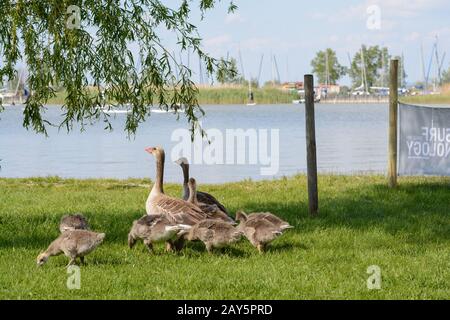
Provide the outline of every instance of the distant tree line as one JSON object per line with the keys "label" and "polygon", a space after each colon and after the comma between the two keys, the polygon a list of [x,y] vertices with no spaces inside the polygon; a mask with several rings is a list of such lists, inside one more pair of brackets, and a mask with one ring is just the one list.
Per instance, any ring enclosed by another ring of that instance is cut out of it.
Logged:
{"label": "distant tree line", "polygon": [[387,47],[373,46],[369,46],[363,45],[360,51],[356,53],[353,57],[349,57],[350,66],[348,67],[341,65],[337,58],[335,51],[329,48],[316,53],[315,58],[311,61],[312,71],[316,76],[320,83],[336,84],[343,76],[347,75],[351,78],[353,88],[362,87],[369,88],[375,86],[384,87],[388,86],[389,74],[389,63],[392,58],[397,58],[400,62],[400,66],[399,81],[401,85],[404,85],[407,75],[402,64],[402,58],[397,56],[393,57],[389,52]]}
{"label": "distant tree line", "polygon": [[[399,80],[399,85],[404,86],[406,81],[407,75],[403,66],[403,58],[399,56],[392,56],[387,47],[373,46],[362,45],[361,49],[351,57],[349,55],[349,66],[345,66],[339,62],[335,50],[329,48],[317,52],[311,62],[312,72],[316,75],[318,83],[336,85],[343,76],[347,75],[352,79],[352,88],[366,88],[367,90],[371,87],[388,87],[389,83],[389,68],[390,60],[394,58],[399,60],[400,65]],[[244,76],[239,73],[236,59],[232,58],[227,60],[224,58],[220,58],[219,67],[216,73],[216,79],[221,84],[233,84],[248,85],[248,80]],[[259,86],[257,79],[250,79],[253,88]],[[279,82],[268,81],[263,86],[279,85]],[[444,80],[450,78],[450,70],[442,75]]]}

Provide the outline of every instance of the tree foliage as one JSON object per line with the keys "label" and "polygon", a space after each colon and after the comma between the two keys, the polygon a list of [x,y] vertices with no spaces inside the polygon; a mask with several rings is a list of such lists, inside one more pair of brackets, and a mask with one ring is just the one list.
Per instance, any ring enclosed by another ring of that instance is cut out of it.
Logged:
{"label": "tree foliage", "polygon": [[317,76],[320,83],[327,83],[327,74],[328,76],[328,84],[336,84],[339,79],[346,74],[346,68],[340,64],[336,56],[336,52],[329,48],[324,51],[317,52],[315,58],[311,61],[312,71]]}
{"label": "tree foliage", "polygon": [[[373,46],[369,47],[363,45],[362,50],[356,53],[353,59],[349,73],[354,87],[357,87],[363,84],[363,68],[364,66],[365,78],[367,87],[369,88],[373,86],[388,87],[389,85],[389,70],[391,55],[386,47]],[[398,56],[393,58],[399,60],[399,84],[404,85],[407,75],[403,66],[402,58]],[[361,51],[364,58],[364,63],[362,63],[361,55]]]}
{"label": "tree foliage", "polygon": [[445,71],[443,72],[442,77],[442,83],[447,84],[449,84],[450,82],[450,67]]}
{"label": "tree foliage", "polygon": [[[374,46],[368,47],[363,44],[361,51],[357,52],[353,58],[349,74],[352,80],[353,86],[357,87],[366,82],[367,87],[375,86],[380,77],[383,64],[382,54],[382,50],[387,50],[386,48],[380,49],[380,46]],[[363,68],[365,73],[365,78],[364,80],[363,73]],[[389,58],[385,59],[385,61],[389,61]],[[364,57],[364,61],[362,60],[362,56]]]}
{"label": "tree foliage", "polygon": [[[82,127],[93,120],[103,120],[110,129],[109,117],[99,107],[106,105],[102,94],[92,94],[91,84],[106,96],[109,102],[122,105],[131,104],[131,111],[127,117],[125,129],[129,134],[135,133],[138,126],[150,116],[150,108],[155,105],[165,109],[180,112],[180,107],[184,106],[184,114],[194,130],[197,125],[197,111],[202,112],[197,99],[198,90],[191,79],[191,71],[187,66],[180,65],[161,41],[160,32],[165,29],[176,35],[179,51],[189,51],[199,55],[211,76],[219,63],[203,51],[197,28],[191,23],[190,10],[197,4],[202,16],[222,0],[179,0],[175,9],[158,0],[1,0],[0,5],[0,58],[3,62],[0,66],[0,81],[8,80],[14,77],[16,65],[21,61],[26,63],[28,74],[27,84],[31,92],[24,109],[24,126],[41,133],[47,133],[47,125],[52,125],[43,117],[44,104],[55,95],[55,86],[60,85],[68,92],[63,107],[63,120],[59,125],[71,130],[74,123],[80,123]],[[130,48],[133,44],[138,46],[139,55],[138,64]],[[230,1],[228,11],[234,11],[237,7]]]}
{"label": "tree foliage", "polygon": [[224,59],[226,58],[221,58],[219,61],[216,74],[217,81],[222,84],[234,84],[238,82],[239,81],[237,64],[236,59],[232,58],[228,60]]}
{"label": "tree foliage", "polygon": [[[392,59],[396,59],[399,61],[398,68],[398,85],[401,87],[405,87],[406,85],[406,80],[407,76],[404,65],[404,60],[402,56],[396,56]],[[386,73],[389,74],[389,72]]]}

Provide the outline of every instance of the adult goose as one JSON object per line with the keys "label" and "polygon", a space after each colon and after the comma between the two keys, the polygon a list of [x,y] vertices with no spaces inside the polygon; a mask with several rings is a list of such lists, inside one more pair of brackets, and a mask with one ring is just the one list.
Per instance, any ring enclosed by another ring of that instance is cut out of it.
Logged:
{"label": "adult goose", "polygon": [[164,195],[163,184],[165,153],[162,147],[151,147],[145,149],[146,151],[154,156],[156,161],[156,175],[155,182],[153,186],[146,202],[146,211],[148,215],[165,215],[171,223],[178,224],[193,225],[209,217],[206,213],[205,213],[197,206],[184,200]]}
{"label": "adult goose", "polygon": [[[182,169],[183,173],[183,192],[182,196],[184,200],[188,201],[190,195],[188,183],[189,183],[189,161],[184,157],[182,157],[174,163],[179,164]],[[212,205],[217,205],[218,208],[229,216],[230,216],[227,210],[215,197],[210,194],[205,192],[197,191],[197,202]]]}

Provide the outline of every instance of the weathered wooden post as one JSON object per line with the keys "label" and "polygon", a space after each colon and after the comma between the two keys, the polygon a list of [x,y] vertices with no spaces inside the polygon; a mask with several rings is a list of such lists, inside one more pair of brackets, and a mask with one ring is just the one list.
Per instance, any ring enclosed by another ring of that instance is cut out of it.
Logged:
{"label": "weathered wooden post", "polygon": [[318,212],[318,193],[317,170],[316,142],[315,131],[315,121],[314,98],[314,80],[312,75],[304,75],[305,101],[306,138],[307,164],[308,195],[309,205],[309,211],[311,215],[316,215]]}
{"label": "weathered wooden post", "polygon": [[397,138],[398,122],[398,60],[396,59],[390,61],[390,89],[389,96],[389,146],[388,167],[388,171],[389,187],[393,188],[397,186],[397,146],[398,142]]}

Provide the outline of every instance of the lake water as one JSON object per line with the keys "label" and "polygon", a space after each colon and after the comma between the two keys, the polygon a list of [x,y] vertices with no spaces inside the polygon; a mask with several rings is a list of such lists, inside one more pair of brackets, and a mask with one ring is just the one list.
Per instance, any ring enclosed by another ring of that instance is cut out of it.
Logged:
{"label": "lake water", "polygon": [[[178,142],[171,139],[173,133],[188,127],[182,116],[178,122],[174,114],[155,113],[143,124],[139,128],[135,138],[128,139],[123,130],[126,115],[118,114],[111,119],[114,128],[113,132],[105,131],[103,122],[88,126],[83,133],[76,130],[68,134],[63,130],[49,128],[49,138],[27,131],[22,127],[23,115],[21,106],[8,107],[0,116],[0,152],[1,166],[0,177],[21,177],[57,175],[62,177],[85,178],[103,178],[154,177],[154,159],[144,151],[145,147],[159,145],[166,149],[165,182],[181,182],[181,169],[171,161],[171,152]],[[224,144],[223,164],[209,165],[197,158],[198,163],[191,166],[191,176],[196,177],[200,183],[217,183],[242,180],[248,178],[256,180],[292,175],[306,171],[305,121],[303,105],[259,105],[254,107],[242,106],[204,106],[206,115],[202,120],[202,126],[206,129],[218,129],[217,133],[222,133],[225,141],[227,129],[268,130],[270,147],[270,130],[279,130],[279,161],[278,172],[272,176],[261,175],[261,167],[266,167],[258,160],[256,164],[226,164],[226,140]],[[371,173],[385,173],[387,165],[387,147],[388,109],[387,105],[340,105],[316,104],[316,132],[318,163],[318,171],[342,174]],[[49,106],[44,117],[51,121],[58,122],[61,110],[55,106]],[[248,150],[248,144],[245,149],[234,150],[238,153]]]}

